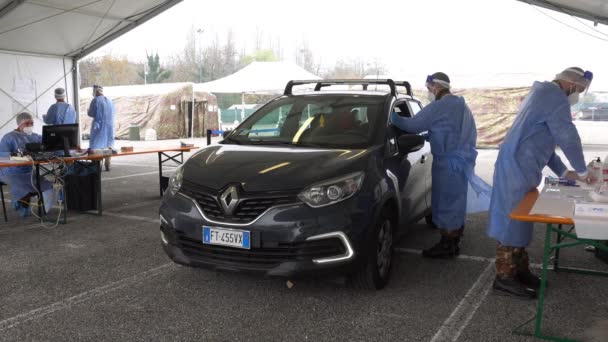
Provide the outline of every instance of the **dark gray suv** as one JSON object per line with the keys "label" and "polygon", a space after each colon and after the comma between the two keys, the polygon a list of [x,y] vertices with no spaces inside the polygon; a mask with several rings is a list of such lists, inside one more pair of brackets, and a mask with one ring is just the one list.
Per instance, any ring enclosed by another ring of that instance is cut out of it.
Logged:
{"label": "dark gray suv", "polygon": [[[389,114],[394,111],[406,116],[415,115],[421,108],[420,102],[414,99],[408,83],[389,80],[336,80],[332,81],[290,81],[284,94],[261,107],[233,131],[226,134],[220,144],[207,147],[194,155],[175,172],[164,195],[160,209],[162,246],[172,260],[179,264],[292,278],[304,275],[345,274],[355,287],[379,289],[386,285],[390,276],[395,239],[399,229],[430,215],[431,161],[430,148],[421,135],[405,134],[390,125]],[[293,94],[293,86],[315,83],[315,91]],[[384,86],[387,91],[367,91],[369,84]],[[360,90],[331,90],[338,86],[349,87],[361,85]],[[405,88],[405,95],[396,91],[401,87]]]}

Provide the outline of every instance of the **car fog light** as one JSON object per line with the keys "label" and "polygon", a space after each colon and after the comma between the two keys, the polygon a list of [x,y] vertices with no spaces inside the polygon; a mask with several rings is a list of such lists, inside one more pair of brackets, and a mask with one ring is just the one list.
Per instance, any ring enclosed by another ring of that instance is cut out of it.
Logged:
{"label": "car fog light", "polygon": [[163,244],[168,245],[169,243],[169,242],[163,231],[161,231],[161,242],[162,240]]}

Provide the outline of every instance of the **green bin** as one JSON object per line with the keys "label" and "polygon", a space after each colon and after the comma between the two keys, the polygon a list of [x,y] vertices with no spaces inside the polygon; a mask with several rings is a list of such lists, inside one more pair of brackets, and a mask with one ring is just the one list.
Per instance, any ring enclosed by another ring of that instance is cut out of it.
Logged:
{"label": "green bin", "polygon": [[130,125],[129,130],[129,140],[132,141],[139,141],[140,139],[140,126],[136,125]]}

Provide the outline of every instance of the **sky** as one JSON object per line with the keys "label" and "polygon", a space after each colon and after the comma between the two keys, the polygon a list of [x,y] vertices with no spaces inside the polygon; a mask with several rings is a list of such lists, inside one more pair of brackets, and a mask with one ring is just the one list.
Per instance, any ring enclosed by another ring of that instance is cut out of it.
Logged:
{"label": "sky", "polygon": [[[469,83],[474,79],[476,83],[494,85],[527,82],[540,78],[549,79],[566,67],[579,66],[596,74],[591,90],[608,90],[608,68],[605,63],[608,52],[608,27],[602,25],[592,28],[590,22],[536,7],[514,0],[406,0],[344,1],[338,0],[280,1],[272,0],[250,1],[224,0],[218,1],[186,0],[94,53],[94,56],[105,54],[123,55],[133,60],[143,61],[146,51],[157,51],[163,60],[184,48],[186,34],[193,28],[203,30],[197,43],[206,45],[217,35],[222,41],[229,29],[233,31],[239,50],[250,52],[253,48],[256,32],[262,31],[267,40],[280,41],[286,60],[295,60],[295,52],[299,42],[306,41],[313,52],[316,60],[329,67],[340,59],[380,60],[389,70],[389,75],[403,75],[416,78],[414,85],[424,83],[424,75],[441,70],[452,76],[452,84],[457,87],[459,75]],[[595,38],[566,26],[556,20],[580,29],[600,38]],[[522,73],[524,77],[512,77]]]}

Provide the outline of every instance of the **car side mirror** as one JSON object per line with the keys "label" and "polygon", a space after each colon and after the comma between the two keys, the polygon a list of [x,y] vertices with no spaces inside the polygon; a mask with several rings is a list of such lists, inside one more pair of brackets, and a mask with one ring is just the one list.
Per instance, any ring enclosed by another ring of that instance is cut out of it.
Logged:
{"label": "car side mirror", "polygon": [[421,136],[416,134],[404,134],[398,137],[398,145],[400,152],[406,154],[412,152],[418,151],[423,147],[425,143],[425,139]]}
{"label": "car side mirror", "polygon": [[224,131],[222,134],[222,137],[225,138],[233,131],[229,130],[226,130],[228,131]]}

